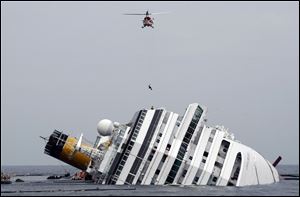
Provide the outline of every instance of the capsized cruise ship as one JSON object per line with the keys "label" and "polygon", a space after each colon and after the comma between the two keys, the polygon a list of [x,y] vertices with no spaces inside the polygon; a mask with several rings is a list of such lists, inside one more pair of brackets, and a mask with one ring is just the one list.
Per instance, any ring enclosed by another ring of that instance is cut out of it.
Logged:
{"label": "capsized cruise ship", "polygon": [[143,109],[136,112],[130,122],[122,124],[105,119],[99,122],[97,128],[99,134],[93,144],[85,141],[82,135],[77,139],[56,130],[50,136],[45,147],[45,153],[84,171],[98,184],[127,184],[160,185],[168,184],[181,185],[205,185],[228,186],[242,186],[274,183],[279,181],[279,174],[273,165],[256,151],[236,140],[233,134],[228,132],[223,126],[206,126],[206,118],[207,108],[196,103],[188,105],[183,116],[162,108]]}

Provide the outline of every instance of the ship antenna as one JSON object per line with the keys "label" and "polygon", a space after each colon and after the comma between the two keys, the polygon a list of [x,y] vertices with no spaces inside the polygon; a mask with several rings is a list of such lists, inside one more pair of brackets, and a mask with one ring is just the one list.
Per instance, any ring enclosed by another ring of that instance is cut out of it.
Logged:
{"label": "ship antenna", "polygon": [[42,138],[46,143],[48,140],[48,138],[41,136],[38,137]]}

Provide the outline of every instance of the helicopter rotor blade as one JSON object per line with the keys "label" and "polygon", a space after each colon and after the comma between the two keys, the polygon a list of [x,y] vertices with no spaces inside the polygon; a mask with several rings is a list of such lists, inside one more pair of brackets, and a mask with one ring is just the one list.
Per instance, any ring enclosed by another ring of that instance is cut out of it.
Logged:
{"label": "helicopter rotor blade", "polygon": [[167,14],[171,12],[157,12],[155,13],[151,13],[149,14],[154,15]]}
{"label": "helicopter rotor blade", "polygon": [[145,14],[137,14],[126,13],[124,14],[122,15],[147,15]]}

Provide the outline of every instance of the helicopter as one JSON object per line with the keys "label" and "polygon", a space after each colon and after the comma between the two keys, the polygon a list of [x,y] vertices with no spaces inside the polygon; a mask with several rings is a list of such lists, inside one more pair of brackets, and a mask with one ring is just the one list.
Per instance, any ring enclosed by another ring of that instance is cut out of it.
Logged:
{"label": "helicopter", "polygon": [[164,14],[169,12],[152,13],[151,13],[147,10],[145,14],[143,13],[128,13],[123,15],[145,15],[145,16],[143,20],[143,24],[142,28],[149,27],[150,27],[154,28],[153,23],[154,25],[153,19],[154,21],[154,18],[149,16],[151,15]]}

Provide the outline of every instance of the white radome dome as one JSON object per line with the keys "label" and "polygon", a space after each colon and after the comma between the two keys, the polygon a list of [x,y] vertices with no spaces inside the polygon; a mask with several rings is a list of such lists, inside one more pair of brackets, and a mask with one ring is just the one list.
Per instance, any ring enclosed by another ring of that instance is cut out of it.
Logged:
{"label": "white radome dome", "polygon": [[104,136],[108,136],[112,134],[114,127],[114,125],[112,121],[107,119],[104,119],[100,121],[99,122],[97,126],[97,130],[99,134],[99,135]]}
{"label": "white radome dome", "polygon": [[113,125],[115,128],[119,128],[120,124],[119,122],[114,122]]}

